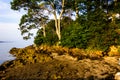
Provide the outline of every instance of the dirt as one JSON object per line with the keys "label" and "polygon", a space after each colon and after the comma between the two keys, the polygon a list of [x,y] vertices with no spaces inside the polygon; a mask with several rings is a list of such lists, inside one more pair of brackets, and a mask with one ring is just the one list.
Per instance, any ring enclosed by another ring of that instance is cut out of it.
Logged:
{"label": "dirt", "polygon": [[[28,63],[28,62],[24,64],[25,63],[19,62],[21,63],[17,62],[20,61],[20,58],[16,59],[12,61],[8,61],[4,63],[0,66],[0,79],[3,80],[37,80],[45,79],[48,80],[48,79],[52,80],[57,79],[77,80],[113,80],[116,73],[120,71],[119,59],[120,56],[108,57],[102,57],[98,59],[94,60],[87,58],[79,60],[79,59],[72,56],[68,54],[64,54],[60,55],[56,53],[49,54],[49,60],[41,62],[40,60],[40,62]],[[46,55],[47,56],[48,58],[48,55]],[[44,57],[46,58],[45,55]],[[45,60],[44,58],[43,60]]]}
{"label": "dirt", "polygon": [[7,79],[11,80],[12,78],[12,80],[17,79],[15,80],[22,79],[26,79],[24,80],[29,79],[76,79],[74,80],[79,79],[88,79],[95,80],[108,79],[106,80],[110,79],[112,80],[114,77],[115,73],[120,71],[120,66],[118,65],[118,61],[116,57],[106,57],[100,60],[94,60],[86,59],[75,61],[76,60],[65,59],[63,60],[59,59],[61,56],[59,58],[51,60],[45,63],[41,63],[27,64],[23,66],[19,67],[12,66],[2,71],[1,69],[0,74],[0,79],[4,79],[8,80]]}

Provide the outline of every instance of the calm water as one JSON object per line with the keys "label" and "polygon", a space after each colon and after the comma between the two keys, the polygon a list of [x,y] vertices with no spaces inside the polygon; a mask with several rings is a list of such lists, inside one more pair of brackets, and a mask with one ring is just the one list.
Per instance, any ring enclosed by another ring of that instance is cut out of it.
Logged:
{"label": "calm water", "polygon": [[5,61],[14,59],[14,58],[10,53],[9,55],[9,50],[14,47],[21,48],[22,48],[29,45],[33,44],[33,41],[32,40],[26,41],[22,40],[20,41],[11,41],[0,43],[0,64],[4,62]]}
{"label": "calm water", "polygon": [[33,36],[31,40],[26,40],[28,41],[23,40],[23,36],[22,38],[21,33],[18,29],[19,28],[18,24],[14,23],[16,24],[12,23],[1,23],[0,21],[0,64],[7,60],[15,59],[12,57],[13,56],[9,54],[9,50],[14,47],[21,48],[22,48],[29,45],[33,44]]}
{"label": "calm water", "polygon": [[9,54],[9,50],[14,47],[21,48],[22,48],[29,45],[33,44],[33,40],[26,41],[22,39],[21,33],[19,29],[18,31],[20,20],[20,18],[27,12],[25,12],[21,10],[20,13],[18,10],[18,12],[11,10],[10,2],[14,0],[0,0],[0,5],[1,3],[0,8],[0,64],[7,60],[15,59],[12,57],[13,56]]}

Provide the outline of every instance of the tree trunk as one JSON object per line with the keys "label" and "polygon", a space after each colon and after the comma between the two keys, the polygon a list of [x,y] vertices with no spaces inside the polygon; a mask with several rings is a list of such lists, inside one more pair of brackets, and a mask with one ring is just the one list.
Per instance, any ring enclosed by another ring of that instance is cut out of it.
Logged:
{"label": "tree trunk", "polygon": [[62,9],[58,19],[57,18],[57,12],[56,14],[55,9],[53,13],[55,21],[56,33],[58,37],[59,41],[58,45],[59,43],[60,45],[61,37],[61,18],[64,11],[64,6],[65,0],[62,0]]}
{"label": "tree trunk", "polygon": [[52,2],[51,3],[51,7],[53,8],[53,12],[52,13],[54,16],[55,23],[56,33],[58,37],[59,42],[58,43],[59,46],[61,39],[61,29],[59,28],[61,28],[60,24],[61,22],[61,18],[64,11],[64,6],[65,0],[62,0],[62,9],[58,18],[57,19],[57,14],[54,6]]}
{"label": "tree trunk", "polygon": [[77,7],[76,8],[76,19],[78,19],[79,15],[79,11]]}
{"label": "tree trunk", "polygon": [[59,17],[58,22],[58,32],[59,42],[61,39],[61,26],[60,25],[61,21]]}
{"label": "tree trunk", "polygon": [[55,23],[56,33],[58,37],[59,40],[61,40],[59,31],[58,22],[57,16],[55,10],[53,14],[54,15]]}
{"label": "tree trunk", "polygon": [[77,1],[75,0],[75,9],[76,15],[76,19],[78,19],[79,15],[79,9],[77,3]]}
{"label": "tree trunk", "polygon": [[43,27],[43,36],[46,37],[45,25],[43,25],[42,29]]}

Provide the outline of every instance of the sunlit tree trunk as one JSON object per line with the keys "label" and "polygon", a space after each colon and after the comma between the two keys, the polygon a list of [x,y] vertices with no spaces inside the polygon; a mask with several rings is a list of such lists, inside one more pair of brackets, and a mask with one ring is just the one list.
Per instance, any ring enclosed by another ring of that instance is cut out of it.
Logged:
{"label": "sunlit tree trunk", "polygon": [[76,20],[79,16],[79,10],[77,2],[77,0],[75,0],[75,8],[76,16]]}
{"label": "sunlit tree trunk", "polygon": [[117,0],[113,0],[115,4],[116,7],[117,4]]}
{"label": "sunlit tree trunk", "polygon": [[[60,44],[61,38],[61,18],[64,11],[64,6],[65,0],[62,0],[62,9],[57,19],[57,12],[56,14],[55,9],[53,13],[55,21],[56,33],[58,37],[59,41]],[[54,8],[54,7],[53,6],[53,8]]]}
{"label": "sunlit tree trunk", "polygon": [[56,33],[59,40],[59,44],[61,40],[61,18],[63,14],[64,10],[65,2],[65,0],[61,0],[63,1],[61,3],[62,7],[61,11],[59,15],[57,14],[56,7],[55,7],[53,2],[52,1],[48,1],[50,6],[51,6],[52,10],[51,12],[48,8],[47,8],[44,6],[40,6],[42,7],[53,14],[55,22]]}
{"label": "sunlit tree trunk", "polygon": [[43,36],[46,37],[46,34],[45,25],[42,26],[43,30]]}
{"label": "sunlit tree trunk", "polygon": [[62,0],[62,9],[58,19],[58,30],[59,34],[58,32],[59,42],[61,39],[61,18],[64,11],[64,8],[65,0]]}

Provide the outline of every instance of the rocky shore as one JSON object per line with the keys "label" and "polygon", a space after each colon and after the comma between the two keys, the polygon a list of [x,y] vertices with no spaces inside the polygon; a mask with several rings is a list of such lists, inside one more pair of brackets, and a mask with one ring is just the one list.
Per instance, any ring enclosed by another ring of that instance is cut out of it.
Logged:
{"label": "rocky shore", "polygon": [[[63,47],[57,46],[41,46],[37,47],[32,45],[24,48],[13,48],[10,50],[10,54],[14,55],[16,58],[15,60],[5,62],[1,65],[0,66],[0,79],[3,80],[17,80],[22,79],[20,80],[25,80],[32,79],[30,80],[43,79],[60,79],[79,80],[113,80],[116,73],[120,71],[119,59],[120,57],[119,55],[115,56],[106,56],[104,55],[106,54],[101,51],[86,51],[81,49],[73,48],[71,49]],[[107,55],[109,55],[108,53]]]}

